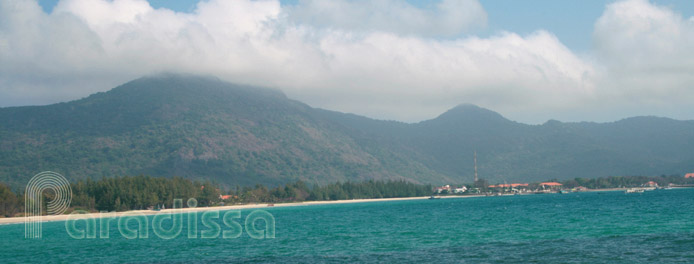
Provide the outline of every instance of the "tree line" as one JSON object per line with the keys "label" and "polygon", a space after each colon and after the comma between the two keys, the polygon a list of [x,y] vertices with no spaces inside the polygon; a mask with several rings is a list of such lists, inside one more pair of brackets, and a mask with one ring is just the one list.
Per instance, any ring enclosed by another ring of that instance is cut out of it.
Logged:
{"label": "tree line", "polygon": [[[159,207],[172,208],[174,199],[183,199],[185,207],[187,198],[196,198],[198,207],[237,204],[270,203],[336,200],[430,196],[433,190],[431,185],[423,185],[401,180],[350,182],[339,182],[331,184],[310,186],[301,180],[272,188],[259,184],[252,187],[247,186],[225,189],[215,182],[205,181],[194,181],[180,177],[166,178],[140,175],[110,178],[81,180],[71,184],[72,194],[71,210],[102,211],[121,211],[149,209]],[[571,188],[581,186],[592,189],[607,188],[632,187],[640,186],[652,180],[662,187],[672,183],[677,185],[694,184],[694,178],[686,178],[678,175],[662,176],[658,177],[636,176],[618,176],[598,178],[577,178],[561,182],[564,188]],[[24,193],[16,193],[7,185],[0,182],[0,217],[22,216],[24,206]],[[469,187],[486,188],[488,183],[482,179]],[[50,192],[44,192],[44,204],[52,198]]]}
{"label": "tree line", "polygon": [[199,206],[210,206],[218,202],[220,191],[219,185],[208,181],[192,181],[188,179],[178,177],[168,178],[141,175],[99,179],[95,181],[90,179],[71,184],[73,194],[71,206],[76,209],[91,211],[116,211],[139,210],[158,207],[172,208],[174,199],[181,199],[185,201],[190,198],[196,198]]}
{"label": "tree line", "polygon": [[[193,181],[179,177],[169,178],[145,176],[141,175],[110,178],[105,178],[98,180],[82,180],[71,184],[72,197],[68,213],[74,210],[99,211],[122,211],[147,209],[160,206],[171,209],[174,197],[183,199],[194,198],[198,200],[198,206],[208,206],[215,205],[219,200],[220,189],[217,184],[207,181]],[[21,216],[24,211],[24,193],[15,193],[8,185],[0,183],[0,217]],[[45,212],[47,202],[52,199],[54,194],[49,190],[42,193]]]}
{"label": "tree line", "polygon": [[[166,178],[141,175],[109,178],[105,178],[98,180],[82,180],[71,184],[72,196],[70,211],[75,210],[82,210],[94,212],[101,211],[121,211],[151,209],[163,207],[172,208],[174,199],[183,199],[186,207],[186,200],[194,197],[197,201],[197,207],[237,204],[293,202],[356,199],[425,196],[432,194],[432,186],[416,184],[402,180],[398,181],[387,181],[341,182],[325,185],[316,185],[310,186],[303,181],[299,181],[271,188],[258,184],[253,187],[242,187],[238,186],[225,190],[217,183],[206,181],[194,181],[180,177]],[[0,217],[22,216],[24,206],[24,200],[23,193],[14,193],[8,185],[0,184]],[[44,204],[52,198],[52,192],[43,192]]]}
{"label": "tree line", "polygon": [[17,194],[14,193],[9,186],[3,183],[0,183],[0,217],[9,217],[14,216],[18,214],[23,211],[24,207],[24,202],[23,195]]}
{"label": "tree line", "polygon": [[[562,184],[562,188],[566,189],[570,189],[581,186],[590,189],[628,188],[635,187],[640,187],[649,182],[652,181],[658,184],[658,186],[664,187],[672,184],[676,186],[688,185],[694,185],[694,178],[685,178],[680,175],[663,175],[659,176],[615,176],[595,178],[577,178],[561,181],[557,179],[550,179],[545,182],[558,182]],[[483,193],[488,191],[489,182],[484,179],[480,179],[472,185],[464,185],[470,188],[477,188]],[[532,190],[541,188],[540,182],[535,182],[533,183],[529,183],[528,188]]]}
{"label": "tree line", "polygon": [[403,180],[395,181],[391,180],[385,181],[380,181],[371,180],[362,182],[339,182],[322,186],[316,185],[309,187],[303,180],[269,189],[264,186],[259,184],[252,188],[249,187],[237,188],[228,192],[231,197],[229,201],[233,203],[265,203],[288,202],[315,201],[361,199],[378,198],[413,197],[418,196],[427,196],[432,194],[432,186],[412,183]]}
{"label": "tree line", "polygon": [[668,186],[669,184],[680,185],[694,184],[694,178],[685,178],[679,175],[662,175],[660,176],[616,176],[596,178],[577,178],[561,182],[565,188],[572,188],[582,186],[591,189],[618,188],[639,187],[650,181],[656,182],[660,186]]}

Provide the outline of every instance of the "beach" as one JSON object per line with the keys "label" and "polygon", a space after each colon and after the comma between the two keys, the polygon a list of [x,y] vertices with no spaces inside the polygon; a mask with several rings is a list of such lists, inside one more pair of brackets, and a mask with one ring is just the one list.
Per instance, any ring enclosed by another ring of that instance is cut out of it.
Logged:
{"label": "beach", "polygon": [[[135,210],[119,212],[97,213],[52,215],[42,216],[41,222],[64,221],[71,219],[97,218],[108,217],[117,217],[127,215],[148,215],[163,214],[180,213],[204,211],[220,211],[235,210],[252,209],[274,207],[288,207],[333,204],[345,204],[354,203],[377,202],[415,200],[429,199],[432,196],[422,196],[418,197],[381,198],[322,201],[310,201],[282,203],[273,203],[241,204],[235,205],[206,207],[165,209],[157,211],[151,210]],[[11,217],[9,218],[0,218],[0,225],[24,223],[26,217]],[[494,196],[479,195],[446,195],[442,196],[436,196],[436,198],[446,199],[457,198],[489,197]],[[623,191],[628,188],[608,188],[604,189],[589,189],[581,192],[600,192]],[[520,195],[530,195],[534,193],[524,193]],[[503,194],[500,196],[508,196],[514,194]]]}
{"label": "beach", "polygon": [[[97,213],[51,215],[41,216],[41,222],[64,221],[71,219],[100,218],[107,217],[115,217],[131,215],[148,215],[163,214],[180,213],[204,211],[220,211],[235,210],[252,209],[274,207],[284,207],[303,206],[333,204],[341,204],[390,201],[421,200],[430,198],[430,196],[422,196],[420,197],[386,198],[364,199],[341,200],[327,201],[311,201],[287,203],[280,203],[270,204],[266,203],[220,206],[188,208],[166,209],[157,211],[151,210],[135,210],[119,212]],[[11,217],[9,218],[0,218],[0,225],[25,223],[26,217]],[[466,195],[462,196],[437,196],[437,198],[447,199],[452,198],[460,198],[483,197],[485,195]]]}

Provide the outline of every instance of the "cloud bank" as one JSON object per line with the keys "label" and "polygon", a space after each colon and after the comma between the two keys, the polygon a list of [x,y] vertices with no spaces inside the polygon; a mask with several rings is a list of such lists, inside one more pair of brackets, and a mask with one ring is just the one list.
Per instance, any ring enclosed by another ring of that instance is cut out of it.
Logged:
{"label": "cloud bank", "polygon": [[514,120],[536,123],[552,118],[566,120],[605,120],[637,114],[655,114],[691,119],[694,111],[685,108],[694,97],[692,89],[694,58],[687,52],[694,49],[694,20],[644,0],[630,0],[609,4],[594,26],[594,50],[587,54],[575,54],[550,32],[539,30],[526,36],[503,31],[486,38],[476,37],[471,33],[486,25],[486,12],[476,0],[443,0],[427,6],[416,6],[393,0],[369,1],[300,1],[294,5],[281,5],[278,1],[214,0],[200,2],[193,13],[179,13],[166,9],[154,9],[145,0],[63,0],[47,15],[35,1],[0,0],[0,106],[53,103],[83,97],[144,75],[165,71],[210,74],[233,82],[280,88],[291,97],[317,107],[360,114],[372,117],[412,122],[433,117],[459,103],[473,103],[498,111]]}

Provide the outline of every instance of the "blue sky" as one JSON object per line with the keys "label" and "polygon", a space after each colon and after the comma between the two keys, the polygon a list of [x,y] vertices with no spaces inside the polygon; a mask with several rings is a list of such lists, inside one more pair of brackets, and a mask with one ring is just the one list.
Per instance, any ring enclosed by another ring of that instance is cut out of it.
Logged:
{"label": "blue sky", "polygon": [[[527,34],[538,29],[544,29],[553,33],[566,45],[576,51],[581,52],[590,49],[594,23],[603,12],[607,4],[615,1],[582,0],[482,0],[481,2],[489,16],[489,27],[486,33],[504,30],[523,34]],[[694,12],[694,1],[686,0],[658,0],[653,2],[662,5],[670,6],[686,16],[692,16]]]}

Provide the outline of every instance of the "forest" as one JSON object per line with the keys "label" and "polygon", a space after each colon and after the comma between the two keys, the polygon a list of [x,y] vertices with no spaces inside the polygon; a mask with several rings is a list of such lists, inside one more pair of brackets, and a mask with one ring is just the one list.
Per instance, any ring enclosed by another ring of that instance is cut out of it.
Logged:
{"label": "forest", "polygon": [[210,179],[224,186],[253,186],[257,183],[274,187],[298,179],[314,184],[324,185],[346,180],[389,179],[394,175],[423,184],[446,184],[472,180],[476,152],[481,176],[495,182],[536,182],[554,178],[562,181],[582,177],[604,177],[616,175],[653,175],[680,173],[690,170],[694,145],[694,121],[683,121],[654,117],[635,117],[607,123],[549,121],[541,125],[530,125],[512,121],[491,110],[467,104],[457,106],[432,119],[414,123],[378,120],[356,115],[316,108],[289,98],[279,90],[232,84],[208,77],[171,74],[161,74],[132,81],[105,92],[97,93],[83,99],[51,105],[0,108],[0,181],[16,190],[24,187],[32,175],[46,168],[61,173],[71,180],[144,174],[159,177],[179,176],[190,179]]}
{"label": "forest", "polygon": [[[215,182],[205,181],[194,181],[180,177],[166,178],[140,175],[79,181],[71,184],[72,198],[70,211],[79,209],[92,212],[105,211],[120,211],[150,209],[160,207],[171,208],[174,199],[196,198],[199,207],[240,204],[338,200],[427,196],[432,195],[433,189],[431,185],[422,185],[402,180],[396,181],[386,181],[340,182],[324,185],[312,185],[299,181],[271,188],[258,184],[254,186],[224,188]],[[654,177],[640,176],[619,176],[596,178],[577,178],[561,182],[564,188],[571,188],[581,186],[592,189],[632,187],[640,186],[649,181],[655,181],[659,186],[676,185],[694,185],[694,178],[686,178],[676,175]],[[24,206],[24,198],[22,193],[15,192],[6,184],[0,183],[0,217],[22,216]],[[48,190],[44,195],[44,203],[51,199],[52,194]],[[486,181],[479,180],[484,183],[477,187],[486,188]]]}
{"label": "forest", "polygon": [[[305,182],[299,181],[271,188],[258,184],[253,187],[236,187],[224,189],[214,182],[204,181],[192,181],[188,179],[177,177],[169,178],[145,176],[141,175],[110,178],[95,180],[88,179],[71,184],[72,195],[71,208],[67,211],[82,210],[93,212],[102,211],[121,211],[151,209],[162,207],[171,209],[174,199],[184,199],[195,198],[198,202],[197,207],[239,204],[314,201],[377,198],[384,198],[426,196],[432,194],[432,186],[415,184],[407,181],[379,181],[349,182],[309,186]],[[22,194],[13,192],[7,184],[0,184],[0,217],[21,216],[24,206],[24,198]],[[52,193],[47,190],[44,194],[44,203],[51,199]]]}
{"label": "forest", "polygon": [[694,178],[685,178],[680,175],[662,175],[660,176],[651,177],[643,176],[616,176],[596,178],[577,178],[570,180],[563,181],[561,182],[565,188],[572,188],[582,186],[590,189],[619,188],[638,187],[650,181],[654,181],[660,186],[668,186],[669,184],[682,185],[694,184]]}

